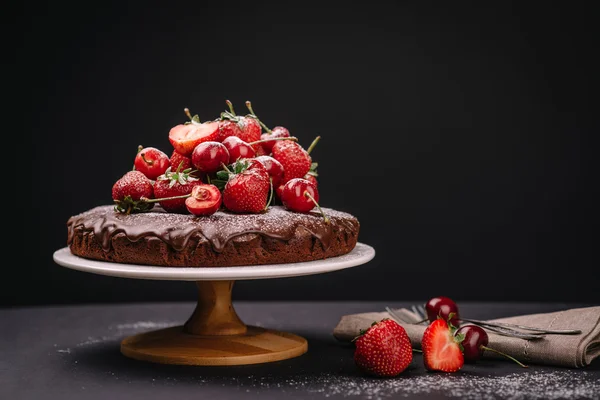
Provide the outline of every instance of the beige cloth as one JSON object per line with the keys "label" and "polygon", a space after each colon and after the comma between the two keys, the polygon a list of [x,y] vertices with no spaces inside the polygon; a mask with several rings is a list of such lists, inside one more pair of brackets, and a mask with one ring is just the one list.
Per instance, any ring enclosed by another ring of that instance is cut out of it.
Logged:
{"label": "beige cloth", "polygon": [[[596,357],[600,356],[600,306],[579,308],[550,313],[524,315],[492,320],[546,329],[577,329],[583,332],[577,335],[546,335],[543,339],[535,340],[528,340],[500,335],[487,331],[489,335],[489,347],[510,355],[525,363],[550,365],[579,368],[589,365]],[[349,315],[343,316],[335,328],[333,334],[335,338],[341,341],[350,341],[359,334],[360,329],[366,329],[375,321],[392,317],[385,311]],[[414,348],[420,348],[420,343],[426,324],[419,325],[404,323],[399,323],[405,328]],[[400,309],[401,314],[418,322],[418,316],[406,309]],[[496,358],[503,357],[487,350],[483,357]]]}

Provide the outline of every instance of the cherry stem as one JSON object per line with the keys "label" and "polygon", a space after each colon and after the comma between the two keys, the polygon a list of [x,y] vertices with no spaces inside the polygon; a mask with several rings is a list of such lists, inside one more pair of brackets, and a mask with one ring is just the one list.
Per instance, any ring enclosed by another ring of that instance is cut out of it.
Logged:
{"label": "cherry stem", "polygon": [[232,115],[235,116],[236,116],[236,114],[234,110],[232,102],[230,100],[226,100],[226,103],[229,108]]}
{"label": "cherry stem", "polygon": [[275,141],[282,140],[288,140],[296,142],[299,140],[295,137],[277,137],[279,138],[268,139],[264,139],[248,143],[250,145],[252,145],[260,143]]}
{"label": "cherry stem", "polygon": [[221,163],[221,166],[230,174],[232,174],[231,170],[229,170],[225,163]]}
{"label": "cherry stem", "polygon": [[267,127],[257,116],[254,112],[252,108],[251,103],[250,101],[246,101],[246,106],[250,112],[252,116],[254,116],[259,123],[265,130],[267,133],[272,134],[272,130]]}
{"label": "cherry stem", "polygon": [[304,193],[304,197],[305,196],[312,200],[322,215],[326,224],[329,224],[330,222],[329,218],[328,218],[319,205],[312,195],[307,191],[305,191]]}
{"label": "cherry stem", "polygon": [[[142,145],[138,145],[138,147],[136,155],[140,153],[143,148],[143,146]],[[136,169],[135,164],[135,160],[133,166],[132,171],[135,171]]]}
{"label": "cherry stem", "polygon": [[307,153],[310,154],[321,138],[320,136],[317,136],[313,141],[307,150]]}
{"label": "cherry stem", "polygon": [[144,154],[143,153],[139,155],[141,156],[141,157],[144,162],[148,165],[152,166],[155,163],[151,160],[148,160],[146,159]]}
{"label": "cherry stem", "polygon": [[197,116],[196,115],[197,120],[194,120],[194,119],[191,114],[189,108],[185,107],[187,108],[184,108],[184,112],[188,118],[189,118],[192,123],[196,124],[201,123],[201,122]]}
{"label": "cherry stem", "polygon": [[483,345],[481,345],[480,348],[484,349],[484,350],[493,352],[501,355],[512,360],[522,367],[524,368],[528,368],[528,366],[522,363],[513,357],[509,355],[494,349],[488,347]]}
{"label": "cherry stem", "polygon": [[273,191],[273,185],[272,178],[268,178],[270,179],[270,194],[269,199],[265,207],[265,211],[268,210],[269,207],[272,201],[274,189]]}
{"label": "cherry stem", "polygon": [[151,199],[144,197],[140,198],[140,202],[141,201],[145,203],[153,203],[172,200],[181,199],[187,198],[191,196],[191,192],[190,194],[169,197],[156,199]]}

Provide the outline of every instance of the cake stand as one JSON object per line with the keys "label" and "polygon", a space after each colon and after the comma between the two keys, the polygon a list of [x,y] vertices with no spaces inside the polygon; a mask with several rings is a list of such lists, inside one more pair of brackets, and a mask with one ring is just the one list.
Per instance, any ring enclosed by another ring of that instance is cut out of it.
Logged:
{"label": "cake stand", "polygon": [[308,348],[306,339],[290,333],[246,325],[240,319],[233,308],[231,297],[234,280],[268,279],[318,274],[352,267],[367,263],[376,255],[372,247],[358,242],[354,249],[348,254],[323,260],[284,264],[207,268],[176,268],[106,262],[87,259],[73,255],[68,247],[57,250],[53,256],[54,261],[61,266],[85,272],[118,277],[141,279],[195,281],[198,288],[198,300],[195,310],[184,325],[157,330],[126,337],[121,343],[121,354],[134,359],[165,364],[196,365],[240,365],[264,363],[292,358],[304,354]]}

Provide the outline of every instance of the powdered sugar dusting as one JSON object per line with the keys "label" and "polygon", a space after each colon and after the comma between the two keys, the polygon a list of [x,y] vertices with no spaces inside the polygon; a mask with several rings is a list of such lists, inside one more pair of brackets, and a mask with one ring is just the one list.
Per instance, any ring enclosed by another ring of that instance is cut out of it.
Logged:
{"label": "powdered sugar dusting", "polygon": [[284,384],[278,383],[264,383],[258,382],[258,386],[266,388],[281,387],[306,391],[315,394],[319,393],[328,398],[349,398],[356,397],[373,400],[424,395],[432,395],[469,400],[488,400],[499,399],[524,400],[593,399],[600,399],[600,381],[587,371],[562,370],[558,371],[535,371],[509,374],[504,376],[477,376],[461,374],[439,374],[435,373],[414,376],[410,375],[400,376],[393,379],[383,379],[360,377],[337,376],[333,374],[324,374],[316,377],[296,378],[286,380]]}
{"label": "powdered sugar dusting", "polygon": [[[77,348],[120,340],[125,336],[147,331],[166,328],[175,326],[179,323],[171,321],[135,321],[137,322],[113,325],[109,326],[107,330],[115,332],[111,334],[100,336],[90,336],[83,340],[72,347]],[[73,349],[66,347],[68,348],[58,348],[55,352],[70,354]]]}

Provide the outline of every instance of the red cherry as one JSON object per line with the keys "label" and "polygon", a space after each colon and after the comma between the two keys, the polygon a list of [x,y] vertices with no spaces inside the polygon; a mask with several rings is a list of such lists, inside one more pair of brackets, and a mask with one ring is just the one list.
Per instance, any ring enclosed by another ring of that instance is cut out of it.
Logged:
{"label": "red cherry", "polygon": [[[315,202],[318,202],[319,198],[319,194],[317,188],[307,180],[299,178],[295,178],[287,182],[284,186],[282,192],[282,197],[281,199],[285,207],[293,211],[302,212],[310,212],[315,206]],[[310,199],[311,198],[304,193],[309,193],[309,195],[313,197],[314,201]]]}
{"label": "red cherry", "polygon": [[306,180],[301,178],[294,178],[285,183],[281,192],[280,199],[285,207],[290,210],[298,212],[309,212],[316,206],[322,215],[325,223],[329,224],[330,221],[321,208],[318,203],[319,195],[317,188],[313,184]]}
{"label": "red cherry", "polygon": [[212,173],[220,170],[223,163],[229,163],[230,155],[225,145],[221,143],[213,141],[209,142],[204,142],[197,145],[193,151],[192,156],[192,164],[200,171],[206,173]]}
{"label": "red cherry", "polygon": [[141,145],[137,154],[134,160],[134,165],[135,169],[141,172],[149,179],[154,180],[165,172],[170,165],[170,158],[162,151],[153,147],[142,148]]}
{"label": "red cherry", "polygon": [[255,151],[253,147],[248,143],[235,136],[230,136],[225,138],[222,143],[226,148],[229,154],[228,161],[229,165],[233,163],[239,159],[247,158],[251,158],[255,157]]}
{"label": "red cherry", "polygon": [[451,324],[458,328],[460,318],[458,308],[455,302],[451,299],[447,297],[442,296],[438,296],[430,299],[425,305],[425,307],[429,321],[431,322],[435,321],[439,317],[447,321],[451,313],[454,314],[450,320]]}
{"label": "red cherry", "polygon": [[464,325],[455,331],[455,336],[463,334],[464,338],[461,342],[463,349],[463,354],[465,362],[471,362],[473,363],[480,359],[485,351],[491,351],[510,359],[523,367],[528,367],[514,358],[506,354],[494,349],[488,347],[489,338],[487,332],[479,326],[475,325]]}
{"label": "red cherry", "polygon": [[276,187],[275,191],[276,197],[280,200],[281,200],[283,192],[284,185],[280,185]]}
{"label": "red cherry", "polygon": [[465,337],[461,343],[463,346],[463,354],[466,362],[474,362],[481,358],[485,350],[483,346],[488,346],[489,338],[485,330],[478,326],[474,325],[465,325],[457,330],[456,334],[462,333]]}
{"label": "red cherry", "polygon": [[222,200],[221,192],[219,190],[216,186],[209,184],[199,184],[201,185],[194,186],[191,193],[191,196],[185,199],[185,206],[189,212],[197,216],[210,215],[216,212],[220,208]]}
{"label": "red cherry", "polygon": [[276,142],[268,139],[290,137],[290,133],[285,127],[277,126],[271,130],[271,133],[263,133],[259,139],[268,141],[262,143],[263,147],[267,153],[271,153],[272,149]]}
{"label": "red cherry", "polygon": [[263,164],[268,173],[271,178],[273,183],[273,187],[277,188],[282,180],[284,170],[282,165],[280,162],[269,156],[259,156],[254,159],[262,164]]}

